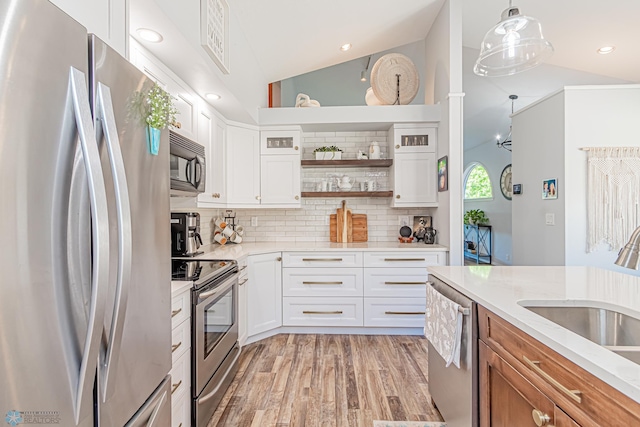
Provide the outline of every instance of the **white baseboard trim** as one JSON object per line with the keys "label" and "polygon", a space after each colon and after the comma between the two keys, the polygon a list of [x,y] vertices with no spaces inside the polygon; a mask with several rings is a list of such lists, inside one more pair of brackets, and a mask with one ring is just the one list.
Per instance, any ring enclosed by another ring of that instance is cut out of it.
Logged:
{"label": "white baseboard trim", "polygon": [[361,327],[282,327],[267,331],[248,337],[244,345],[250,344],[279,334],[336,334],[359,335],[418,335],[422,336],[424,332],[422,328],[383,328]]}

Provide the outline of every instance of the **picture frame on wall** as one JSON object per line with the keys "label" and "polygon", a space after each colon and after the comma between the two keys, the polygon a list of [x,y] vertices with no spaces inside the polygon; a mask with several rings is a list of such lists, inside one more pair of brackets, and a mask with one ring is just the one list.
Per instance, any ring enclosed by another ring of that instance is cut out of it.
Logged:
{"label": "picture frame on wall", "polygon": [[544,179],[542,182],[542,199],[547,200],[558,199],[558,182],[557,178],[551,178],[549,179]]}
{"label": "picture frame on wall", "polygon": [[201,44],[207,53],[221,70],[225,74],[230,74],[229,45],[229,7],[226,0],[200,0],[201,12]]}
{"label": "picture frame on wall", "polygon": [[448,191],[448,156],[445,156],[437,160],[438,180],[438,192]]}

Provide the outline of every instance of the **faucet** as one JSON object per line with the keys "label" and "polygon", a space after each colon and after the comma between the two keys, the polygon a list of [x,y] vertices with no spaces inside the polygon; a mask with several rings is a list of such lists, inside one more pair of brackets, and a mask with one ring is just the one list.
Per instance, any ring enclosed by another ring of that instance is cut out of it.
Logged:
{"label": "faucet", "polygon": [[640,226],[634,230],[627,244],[621,249],[615,262],[615,264],[624,267],[637,270],[639,268],[639,264],[640,258],[639,259],[640,243]]}

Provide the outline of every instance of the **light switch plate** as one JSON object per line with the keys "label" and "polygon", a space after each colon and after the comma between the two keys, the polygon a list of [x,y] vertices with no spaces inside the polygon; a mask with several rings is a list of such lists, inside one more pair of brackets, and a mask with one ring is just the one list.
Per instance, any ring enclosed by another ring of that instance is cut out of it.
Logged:
{"label": "light switch plate", "polygon": [[252,217],[251,218],[251,226],[253,227],[257,227],[258,225],[258,217],[254,217],[256,216]]}
{"label": "light switch plate", "polygon": [[545,214],[545,224],[548,225],[552,226],[555,225],[555,215],[552,213],[549,213]]}

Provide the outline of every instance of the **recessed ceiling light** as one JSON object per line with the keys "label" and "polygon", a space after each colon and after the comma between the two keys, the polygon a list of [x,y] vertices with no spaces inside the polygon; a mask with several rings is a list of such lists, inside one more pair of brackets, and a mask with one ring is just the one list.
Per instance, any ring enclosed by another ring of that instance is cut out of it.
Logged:
{"label": "recessed ceiling light", "polygon": [[349,43],[345,44],[340,47],[340,50],[345,51],[347,51],[353,46]]}
{"label": "recessed ceiling light", "polygon": [[140,28],[136,30],[138,34],[142,39],[147,41],[149,42],[158,43],[162,41],[163,40],[163,36],[159,33],[156,31],[150,29],[144,28]]}
{"label": "recessed ceiling light", "polygon": [[213,93],[207,93],[205,96],[207,99],[213,101],[221,99],[221,96],[217,94]]}
{"label": "recessed ceiling light", "polygon": [[596,51],[600,54],[608,54],[613,52],[616,48],[615,46],[605,46],[600,48]]}

